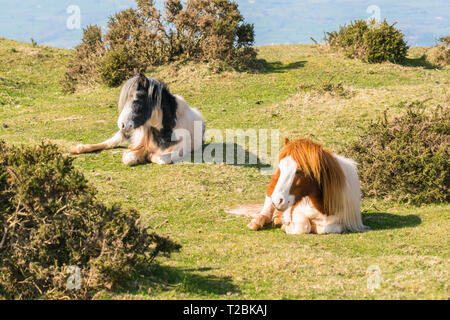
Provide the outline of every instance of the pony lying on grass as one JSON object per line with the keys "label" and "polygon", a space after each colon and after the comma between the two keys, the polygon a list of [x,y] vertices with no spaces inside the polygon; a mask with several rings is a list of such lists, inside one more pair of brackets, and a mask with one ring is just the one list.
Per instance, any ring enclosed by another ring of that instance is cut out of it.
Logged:
{"label": "pony lying on grass", "polygon": [[166,85],[161,81],[147,77],[142,74],[137,74],[126,82],[121,91],[118,108],[120,115],[118,121],[119,131],[111,138],[99,144],[84,145],[80,144],[69,149],[71,154],[79,154],[114,148],[125,141],[131,141],[131,146],[123,155],[123,162],[127,165],[135,165],[148,162],[152,162],[160,164],[167,164],[181,160],[192,152],[202,147],[205,129],[204,121],[200,112],[193,108],[189,107],[185,100],[180,96],[172,95]]}
{"label": "pony lying on grass", "polygon": [[360,209],[360,185],[355,161],[335,154],[310,140],[305,139],[292,141],[286,140],[286,144],[279,154],[279,167],[273,176],[266,193],[266,198],[264,206],[246,205],[227,211],[233,214],[250,216],[254,218],[247,227],[253,230],[259,230],[271,222],[275,212],[277,216],[274,222],[282,225],[282,230],[288,234],[296,234],[315,233],[319,234],[340,233],[345,231],[362,232],[368,228],[363,225]]}

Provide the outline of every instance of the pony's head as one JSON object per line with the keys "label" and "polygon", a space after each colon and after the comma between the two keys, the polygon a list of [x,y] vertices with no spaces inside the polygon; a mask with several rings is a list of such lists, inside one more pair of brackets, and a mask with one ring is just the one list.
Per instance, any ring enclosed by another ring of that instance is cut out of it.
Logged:
{"label": "pony's head", "polygon": [[283,211],[299,202],[305,197],[313,197],[321,200],[316,204],[325,214],[332,215],[342,208],[343,204],[342,190],[345,184],[345,176],[337,160],[331,151],[326,150],[319,144],[307,139],[290,141],[286,138],[285,145],[280,152],[279,157],[279,167],[271,182],[272,188],[271,193],[271,197],[273,204],[278,210]]}
{"label": "pony's head", "polygon": [[161,106],[162,100],[163,90],[168,90],[164,84],[160,81],[147,77],[143,74],[137,74],[127,81],[122,88],[119,103],[119,111],[120,115],[118,121],[118,126],[121,131],[125,133],[142,126],[146,125],[154,127],[158,130],[162,128],[162,110]]}

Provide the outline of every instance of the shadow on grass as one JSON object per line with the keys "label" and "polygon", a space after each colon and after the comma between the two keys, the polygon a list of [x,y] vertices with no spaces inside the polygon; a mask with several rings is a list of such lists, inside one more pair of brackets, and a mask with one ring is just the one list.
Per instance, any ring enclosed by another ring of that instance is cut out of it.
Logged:
{"label": "shadow on grass", "polygon": [[440,67],[433,64],[426,60],[426,55],[422,55],[421,57],[415,58],[406,58],[402,65],[410,67],[422,67],[426,69],[440,69]]}
{"label": "shadow on grass", "polygon": [[[226,164],[234,166],[240,166],[261,169],[271,171],[271,164],[264,163],[256,154],[245,149],[241,145],[234,143],[211,143],[203,145],[202,152],[200,157],[201,163],[218,164]],[[198,163],[196,152],[193,152],[175,163]],[[113,149],[115,150],[127,150],[127,147],[120,146]],[[90,153],[91,154],[96,154],[104,152],[106,150],[98,150]]]}
{"label": "shadow on grass", "polygon": [[207,267],[199,268],[180,268],[157,265],[152,265],[150,269],[145,271],[141,271],[141,277],[135,280],[135,284],[121,291],[122,293],[139,294],[152,295],[152,291],[169,291],[174,290],[181,293],[197,294],[206,296],[215,295],[226,295],[240,293],[239,287],[232,282],[232,278],[228,276],[221,277],[210,274],[201,274],[214,270]]}
{"label": "shadow on grass", "polygon": [[415,215],[410,215],[404,216],[392,214],[381,212],[368,212],[362,214],[364,224],[370,227],[371,230],[380,230],[397,229],[414,227],[420,225],[422,221],[419,216]]}
{"label": "shadow on grass", "polygon": [[286,72],[290,70],[298,69],[304,67],[307,62],[308,61],[299,61],[286,64],[283,64],[283,63],[279,61],[273,62],[268,62],[265,60],[260,60],[258,61],[259,65],[258,70],[261,73],[267,74],[272,73],[282,73]]}
{"label": "shadow on grass", "polygon": [[203,146],[203,162],[207,163],[222,164],[226,164],[234,166],[241,166],[260,169],[268,169],[272,166],[263,162],[256,154],[245,149],[241,145],[234,143],[210,143]]}

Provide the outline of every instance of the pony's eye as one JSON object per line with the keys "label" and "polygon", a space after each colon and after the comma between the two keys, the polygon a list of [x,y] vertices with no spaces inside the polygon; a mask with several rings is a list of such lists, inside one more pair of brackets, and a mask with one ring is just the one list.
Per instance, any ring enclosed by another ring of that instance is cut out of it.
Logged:
{"label": "pony's eye", "polygon": [[297,170],[296,173],[297,175],[301,175],[303,173],[302,170]]}

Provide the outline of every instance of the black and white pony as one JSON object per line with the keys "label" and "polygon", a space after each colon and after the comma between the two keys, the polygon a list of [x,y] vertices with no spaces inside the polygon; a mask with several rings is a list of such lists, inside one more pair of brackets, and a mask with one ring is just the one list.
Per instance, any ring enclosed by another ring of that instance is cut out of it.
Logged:
{"label": "black and white pony", "polygon": [[131,144],[129,149],[123,153],[123,162],[127,165],[135,165],[148,162],[152,162],[160,164],[167,164],[179,161],[202,147],[205,130],[205,126],[202,116],[198,110],[191,108],[181,96],[172,95],[166,85],[160,80],[149,78],[142,74],[137,74],[126,82],[121,91],[118,107],[120,115],[118,119],[119,131],[111,138],[102,143],[90,145],[77,145],[70,149],[71,154],[79,154],[114,148],[128,140]]}

